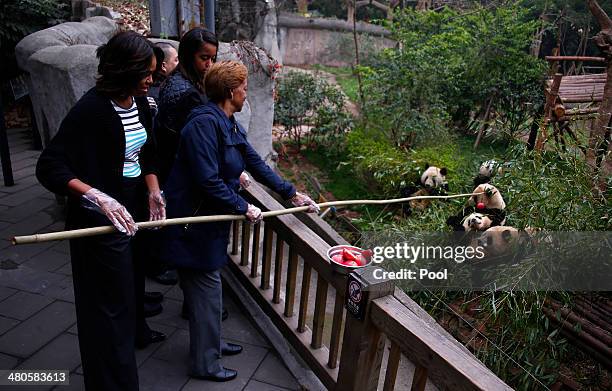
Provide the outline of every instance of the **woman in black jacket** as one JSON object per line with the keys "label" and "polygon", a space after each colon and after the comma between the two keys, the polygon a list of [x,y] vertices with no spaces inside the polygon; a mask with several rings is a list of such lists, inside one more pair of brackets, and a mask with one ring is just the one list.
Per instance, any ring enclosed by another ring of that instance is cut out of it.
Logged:
{"label": "woman in black jacket", "polygon": [[[120,32],[97,50],[99,60],[97,84],[77,102],[64,119],[57,134],[40,156],[36,171],[39,181],[52,192],[68,196],[66,228],[70,229],[113,224],[118,232],[104,235],[70,240],[70,246],[79,342],[86,390],[138,390],[138,378],[134,349],[136,343],[159,341],[163,336],[148,329],[143,317],[137,312],[142,310],[142,298],[144,279],[133,259],[131,241],[138,228],[133,219],[142,219],[149,209],[149,220],[165,219],[165,203],[160,193],[154,166],[154,149],[149,131],[152,121],[146,96],[156,64],[151,43],[139,34],[131,32]],[[142,341],[136,341],[137,334]]]}

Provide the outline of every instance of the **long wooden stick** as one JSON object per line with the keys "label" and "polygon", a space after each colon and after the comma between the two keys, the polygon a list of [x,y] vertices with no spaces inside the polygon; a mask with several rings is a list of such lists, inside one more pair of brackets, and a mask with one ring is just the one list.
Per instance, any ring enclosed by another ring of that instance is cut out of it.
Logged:
{"label": "long wooden stick", "polygon": [[[23,236],[16,236],[11,239],[13,245],[39,243],[49,241],[71,239],[111,233],[116,231],[115,227],[111,225],[65,231],[61,231]],[[174,225],[217,222],[246,220],[246,215],[211,215],[207,216],[199,216],[176,218],[155,221],[137,222],[138,228],[154,228]],[[326,202],[317,204],[320,208],[334,206],[365,205],[383,205],[395,203],[407,202],[412,200],[431,199],[447,199],[465,197],[483,194],[484,193],[468,193],[445,196],[418,196],[384,200],[350,200]],[[300,206],[286,209],[264,212],[262,214],[264,218],[307,211],[309,206]]]}

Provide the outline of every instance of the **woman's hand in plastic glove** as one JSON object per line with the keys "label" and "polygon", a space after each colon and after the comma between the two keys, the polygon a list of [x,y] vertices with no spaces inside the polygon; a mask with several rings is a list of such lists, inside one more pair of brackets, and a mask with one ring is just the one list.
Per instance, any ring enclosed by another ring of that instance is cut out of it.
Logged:
{"label": "woman's hand in plastic glove", "polygon": [[246,216],[249,222],[256,224],[260,222],[263,218],[262,212],[261,212],[260,208],[257,207],[251,204],[248,204],[247,213],[246,211]]}
{"label": "woman's hand in plastic glove", "polygon": [[307,195],[299,192],[296,193],[290,200],[293,206],[297,207],[302,206],[308,206],[308,213],[319,213],[320,209],[318,205]]}
{"label": "woman's hand in plastic glove", "polygon": [[98,207],[110,220],[117,230],[130,236],[134,236],[138,228],[132,217],[125,207],[112,197],[95,188],[92,188],[81,196]]}

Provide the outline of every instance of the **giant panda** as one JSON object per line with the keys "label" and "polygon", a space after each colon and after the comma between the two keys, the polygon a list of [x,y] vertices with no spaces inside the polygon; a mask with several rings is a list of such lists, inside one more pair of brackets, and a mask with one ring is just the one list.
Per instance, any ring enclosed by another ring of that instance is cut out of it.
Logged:
{"label": "giant panda", "polygon": [[516,228],[509,226],[494,226],[485,231],[478,237],[473,240],[471,246],[475,248],[480,246],[484,255],[484,259],[488,258],[492,258],[509,255],[512,255],[517,258],[522,257],[525,253],[531,236],[526,231],[520,231]]}
{"label": "giant panda", "polygon": [[465,231],[484,231],[491,227],[493,222],[489,216],[480,213],[472,213],[465,218],[462,224]]}
{"label": "giant panda", "polygon": [[455,231],[466,231],[466,218],[474,213],[486,216],[490,222],[490,226],[497,226],[505,224],[506,217],[505,210],[506,204],[500,192],[495,186],[488,184],[481,184],[476,187],[472,193],[483,193],[472,196],[468,199],[468,206],[456,215],[448,218],[446,222]]}
{"label": "giant panda", "polygon": [[[447,171],[445,167],[439,168],[434,166],[430,166],[427,164],[424,171],[421,175],[420,180],[421,189],[416,186],[409,186],[399,190],[402,198],[422,196],[444,195],[448,189],[448,183],[446,179]],[[402,211],[405,216],[410,216],[413,210],[422,210],[428,207],[431,201],[428,199],[423,199],[421,200],[412,200],[402,205]]]}

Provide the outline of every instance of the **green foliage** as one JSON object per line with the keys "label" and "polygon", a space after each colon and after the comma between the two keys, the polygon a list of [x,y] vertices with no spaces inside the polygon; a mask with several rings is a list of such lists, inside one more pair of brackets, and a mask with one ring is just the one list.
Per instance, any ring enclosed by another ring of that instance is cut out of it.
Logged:
{"label": "green foliage", "polygon": [[278,80],[277,89],[277,101],[275,107],[275,122],[283,126],[287,135],[300,149],[305,126],[313,126],[306,135],[307,143],[313,142],[315,138],[330,149],[339,149],[346,132],[352,128],[353,122],[352,116],[345,110],[346,99],[342,92],[327,82],[308,73],[291,71]]}
{"label": "green foliage", "polygon": [[368,119],[368,124],[391,140],[394,144],[409,147],[445,137],[451,120],[462,127],[467,123],[473,111],[484,106],[486,102],[492,95],[499,115],[503,118],[506,112],[512,115],[506,119],[515,128],[524,122],[525,118],[515,118],[517,112],[529,112],[529,103],[541,101],[541,78],[545,73],[545,63],[529,55],[527,51],[538,22],[528,20],[528,10],[517,5],[507,5],[493,8],[478,8],[462,15],[449,9],[438,12],[418,12],[409,10],[399,13],[393,23],[388,25],[398,43],[398,48],[387,49],[382,52],[372,66],[361,68],[367,100],[364,111]]}
{"label": "green foliage", "polygon": [[25,36],[37,31],[62,22],[70,15],[68,14],[69,8],[67,2],[62,0],[2,0],[0,3],[0,60],[3,64],[3,78],[9,78],[14,77],[17,71],[14,56],[14,47]]}
{"label": "green foliage", "polygon": [[0,5],[0,46],[3,48],[13,46],[22,38],[31,33],[58,23],[60,19],[66,17],[66,12],[67,5],[65,2],[56,0],[4,0]]}
{"label": "green foliage", "polygon": [[612,225],[612,213],[607,200],[611,200],[612,178],[608,176],[607,193],[601,198],[592,191],[593,179],[588,166],[579,156],[561,155],[551,152],[544,153],[542,157],[538,158],[523,148],[515,147],[508,155],[510,166],[503,175],[495,180],[495,185],[503,192],[507,205],[509,225],[520,227],[529,226],[558,231],[580,231],[609,230]]}

